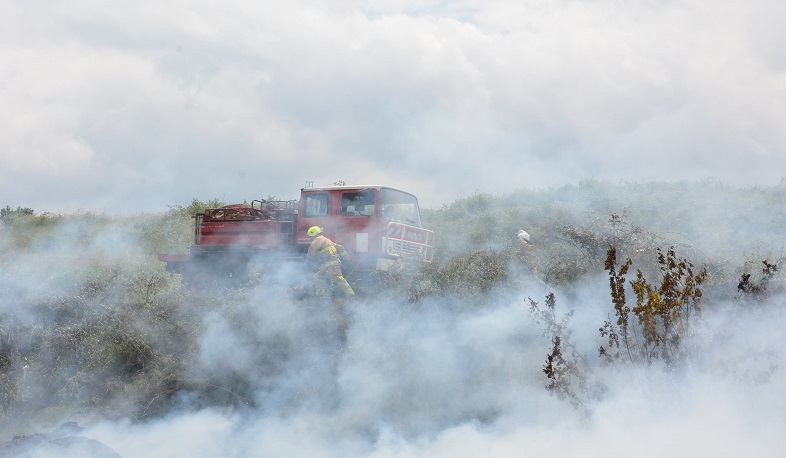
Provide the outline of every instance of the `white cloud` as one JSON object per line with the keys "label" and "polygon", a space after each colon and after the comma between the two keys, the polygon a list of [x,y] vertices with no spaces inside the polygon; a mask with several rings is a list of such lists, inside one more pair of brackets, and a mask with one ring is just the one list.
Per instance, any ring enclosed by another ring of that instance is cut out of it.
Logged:
{"label": "white cloud", "polygon": [[779,123],[786,111],[785,54],[773,44],[781,29],[784,7],[773,1],[683,2],[542,1],[444,2],[250,2],[238,0],[218,3],[144,2],[110,7],[100,2],[81,1],[41,8],[30,2],[13,2],[3,22],[1,71],[3,124],[0,128],[0,192],[10,205],[30,206],[39,211],[98,210],[153,210],[199,198],[221,197],[237,201],[270,195],[294,197],[305,180],[328,183],[341,179],[359,183],[378,181],[415,191],[425,206],[436,206],[479,190],[498,194],[522,186],[556,186],[588,178],[641,181],[714,177],[735,184],[778,183],[786,160],[786,138]]}

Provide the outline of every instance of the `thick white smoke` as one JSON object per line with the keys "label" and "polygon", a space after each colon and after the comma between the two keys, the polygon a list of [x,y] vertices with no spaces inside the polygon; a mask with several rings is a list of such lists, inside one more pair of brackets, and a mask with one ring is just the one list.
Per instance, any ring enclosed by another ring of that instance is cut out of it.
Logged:
{"label": "thick white smoke", "polygon": [[[308,456],[318,457],[609,456],[780,456],[786,454],[786,397],[783,296],[775,296],[765,303],[706,302],[702,321],[690,337],[691,364],[671,374],[658,367],[607,367],[598,356],[599,329],[612,312],[606,277],[595,278],[568,293],[555,289],[558,319],[574,310],[569,326],[572,339],[588,364],[582,369],[591,381],[605,387],[599,397],[584,397],[579,407],[548,392],[543,368],[551,345],[544,323],[533,319],[529,297],[543,306],[545,291],[541,286],[527,286],[513,294],[478,295],[474,302],[445,297],[427,297],[413,303],[391,294],[338,306],[329,302],[293,299],[286,280],[275,278],[254,288],[198,298],[174,292],[155,301],[179,301],[178,313],[195,315],[199,330],[182,388],[176,392],[172,407],[149,419],[98,420],[89,412],[73,412],[70,417],[86,428],[78,436],[99,442],[125,458],[157,456],[185,457]],[[141,249],[129,232],[116,226],[88,236],[89,227],[65,225],[58,239],[37,240],[24,250],[9,247],[10,238],[1,242],[0,286],[9,293],[0,300],[0,318],[34,322],[42,317],[31,312],[33,305],[87,294],[84,272],[94,269],[139,268]],[[128,314],[146,313],[144,296],[121,276],[115,276],[104,301],[85,300],[71,304],[96,315],[104,308],[142,304]],[[46,430],[60,413],[49,411],[47,417],[14,424],[27,433]],[[51,332],[43,321],[29,328],[31,343],[41,331]],[[79,443],[59,452],[79,456]],[[41,449],[29,456],[53,456]],[[48,387],[34,387],[44,396]]]}
{"label": "thick white smoke", "polygon": [[[756,314],[742,313],[734,308],[706,312],[705,326],[695,336],[696,365],[673,375],[656,369],[606,368],[594,352],[600,341],[578,342],[606,389],[601,399],[587,404],[587,413],[548,393],[542,369],[550,343],[541,337],[542,328],[531,319],[525,297],[458,310],[446,299],[408,305],[389,300],[353,304],[346,310],[349,318],[345,342],[331,305],[265,301],[261,290],[242,313],[245,318],[239,328],[209,316],[201,352],[201,371],[240,371],[258,382],[255,407],[231,410],[209,409],[179,412],[149,423],[102,423],[90,429],[86,435],[107,444],[124,456],[368,456],[372,457],[459,456],[674,456],[777,456],[786,452],[784,382],[783,312],[762,304]],[[602,292],[573,304],[558,304],[558,313],[590,304],[573,318],[572,329],[598,329],[606,312],[597,306]],[[256,338],[246,331],[256,329]]]}

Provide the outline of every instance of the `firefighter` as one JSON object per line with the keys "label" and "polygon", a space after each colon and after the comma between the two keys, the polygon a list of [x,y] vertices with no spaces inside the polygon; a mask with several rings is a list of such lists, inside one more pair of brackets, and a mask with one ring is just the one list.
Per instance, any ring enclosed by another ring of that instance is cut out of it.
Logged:
{"label": "firefighter", "polygon": [[529,234],[523,230],[519,230],[517,236],[518,242],[515,256],[531,273],[537,277],[537,261],[534,244],[531,242]]}
{"label": "firefighter", "polygon": [[355,295],[353,290],[342,274],[341,265],[342,260],[349,261],[349,255],[346,249],[342,246],[332,241],[323,235],[323,229],[318,226],[313,226],[307,230],[307,234],[312,240],[307,253],[306,257],[309,261],[319,265],[318,270],[313,278],[316,296],[323,296],[337,288],[343,291],[346,296],[351,297]]}

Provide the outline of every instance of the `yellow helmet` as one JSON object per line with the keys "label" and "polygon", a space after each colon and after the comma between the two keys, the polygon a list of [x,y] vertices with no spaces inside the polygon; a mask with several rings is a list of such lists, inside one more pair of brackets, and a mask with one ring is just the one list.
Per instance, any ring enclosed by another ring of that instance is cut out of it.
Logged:
{"label": "yellow helmet", "polygon": [[308,229],[307,234],[310,237],[315,237],[323,232],[322,228],[318,226],[313,226]]}

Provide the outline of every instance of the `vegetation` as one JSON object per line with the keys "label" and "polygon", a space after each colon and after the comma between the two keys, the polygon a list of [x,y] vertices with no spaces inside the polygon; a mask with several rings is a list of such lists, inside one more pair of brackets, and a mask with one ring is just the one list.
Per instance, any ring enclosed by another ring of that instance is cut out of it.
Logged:
{"label": "vegetation", "polygon": [[188,206],[176,205],[170,206],[170,211],[169,213],[190,218],[194,216],[195,214],[204,212],[207,208],[218,208],[227,204],[221,199],[215,198],[204,201],[194,198]]}
{"label": "vegetation", "polygon": [[[712,182],[609,185],[592,180],[554,190],[520,190],[500,197],[478,192],[437,209],[424,210],[424,223],[438,234],[437,258],[412,277],[390,278],[391,295],[401,297],[402,306],[417,308],[433,299],[443,299],[459,309],[471,309],[521,297],[522,292],[543,294],[545,304],[528,297],[531,320],[544,326],[543,336],[549,346],[544,365],[531,369],[546,376],[546,388],[585,411],[605,390],[591,361],[595,357],[613,367],[629,365],[672,373],[689,365],[696,349],[691,342],[703,311],[727,301],[746,305],[761,304],[782,291],[782,254],[786,207],[777,204],[786,200],[786,185],[739,189]],[[31,208],[0,209],[0,285],[6,294],[0,301],[0,422],[31,412],[77,409],[100,411],[102,415],[143,419],[160,415],[185,396],[195,405],[251,405],[253,387],[243,375],[243,368],[229,368],[220,375],[194,372],[204,336],[206,315],[240,326],[250,315],[243,305],[263,278],[230,291],[195,295],[181,287],[179,278],[165,272],[155,253],[183,251],[191,243],[193,214],[224,203],[219,200],[194,201],[185,206],[174,206],[166,213],[116,218],[88,213],[70,215],[36,214]],[[605,284],[608,277],[609,319],[598,324],[599,356],[582,354],[570,328],[571,310],[559,317],[558,296],[573,297],[581,284]],[[538,249],[538,277],[521,268],[513,256],[517,229],[527,229]],[[275,371],[291,349],[284,346],[275,351],[257,352],[249,366],[258,371]],[[276,290],[265,301],[281,300]]]}
{"label": "vegetation", "polygon": [[572,331],[569,325],[573,312],[569,312],[559,319],[556,312],[556,296],[550,292],[545,298],[545,308],[541,308],[538,302],[530,299],[530,312],[537,323],[544,324],[545,328],[542,335],[551,342],[551,348],[542,371],[546,376],[548,381],[546,389],[561,398],[569,400],[574,407],[579,408],[586,412],[590,410],[590,402],[599,398],[604,390],[602,383],[593,380],[591,366],[588,362],[586,356],[579,351],[572,337]]}
{"label": "vegetation", "polygon": [[[699,305],[702,294],[701,287],[707,276],[705,267],[695,271],[690,261],[678,257],[671,246],[665,253],[659,248],[657,257],[660,268],[660,285],[654,285],[647,280],[641,270],[637,271],[636,279],[629,282],[636,296],[636,304],[633,308],[628,305],[625,294],[625,277],[632,262],[630,258],[617,269],[616,248],[611,245],[604,268],[609,271],[611,296],[617,323],[607,320],[600,330],[601,336],[609,338],[607,347],[601,347],[599,351],[609,362],[626,361],[633,363],[640,361],[650,365],[659,358],[670,371],[687,360],[685,341],[691,334],[692,323],[699,318],[701,309]],[[636,332],[632,322],[634,316],[640,332]]]}
{"label": "vegetation", "polygon": [[12,219],[18,216],[27,216],[35,214],[33,208],[25,208],[19,207],[15,210],[10,207],[9,205],[4,208],[0,208],[0,219]]}

